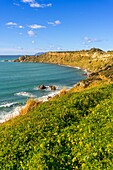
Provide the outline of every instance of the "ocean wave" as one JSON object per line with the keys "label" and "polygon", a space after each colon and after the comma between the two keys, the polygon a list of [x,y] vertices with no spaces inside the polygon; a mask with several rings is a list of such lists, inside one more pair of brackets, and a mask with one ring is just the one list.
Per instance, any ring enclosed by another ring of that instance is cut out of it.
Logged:
{"label": "ocean wave", "polygon": [[[26,107],[24,106],[18,106],[14,107],[11,111],[7,112],[3,111],[1,115],[0,113],[0,124],[9,120],[10,119],[15,117],[19,115],[22,108]],[[39,102],[40,101],[44,102],[48,101],[48,99],[53,97],[59,93],[61,91],[54,91],[56,92],[52,92],[47,95],[37,98]],[[30,96],[35,96],[27,92],[18,92],[20,93],[16,93],[16,95],[21,95],[28,96],[32,97]],[[6,107],[10,106],[9,107],[17,103],[6,103],[8,104],[4,104],[0,106],[1,107],[5,107],[8,106]]]}
{"label": "ocean wave", "polygon": [[[26,107],[24,106],[15,106],[11,111],[7,112],[3,111],[1,115],[0,116],[0,124],[4,122],[10,120],[8,119],[14,118],[14,117],[19,115],[22,108]],[[51,98],[55,97],[56,95],[60,93],[60,90],[57,90],[53,92],[52,90],[48,95],[46,95],[35,99],[38,99],[38,101],[46,102],[47,101]],[[26,92],[18,92],[20,93],[16,93],[16,95],[29,96],[29,97],[33,96],[35,96],[30,93]],[[0,107],[10,107],[14,105],[19,104],[15,102],[16,103],[9,103],[0,105]]]}
{"label": "ocean wave", "polygon": [[0,60],[0,62],[5,62],[5,60]]}
{"label": "ocean wave", "polygon": [[39,102],[40,101],[44,102],[48,101],[48,99],[52,98],[61,92],[59,91],[61,90],[57,90],[57,91],[52,92],[47,95],[37,98]]}
{"label": "ocean wave", "polygon": [[14,118],[14,117],[19,115],[22,108],[22,106],[18,106],[16,107],[11,111],[7,113],[8,112],[3,112],[1,116],[0,114],[0,124],[4,122],[10,120],[8,119]]}
{"label": "ocean wave", "polygon": [[7,60],[9,61],[4,61],[7,62],[12,62],[12,60]]}
{"label": "ocean wave", "polygon": [[31,97],[33,97],[34,98],[38,96],[32,94],[28,92],[19,92],[14,95],[20,96]]}
{"label": "ocean wave", "polygon": [[0,60],[0,62],[12,62],[12,60]]}
{"label": "ocean wave", "polygon": [[14,102],[10,103],[2,103],[4,104],[0,105],[0,108],[7,108],[8,106],[8,108],[13,106],[17,104],[17,102],[12,103]]}

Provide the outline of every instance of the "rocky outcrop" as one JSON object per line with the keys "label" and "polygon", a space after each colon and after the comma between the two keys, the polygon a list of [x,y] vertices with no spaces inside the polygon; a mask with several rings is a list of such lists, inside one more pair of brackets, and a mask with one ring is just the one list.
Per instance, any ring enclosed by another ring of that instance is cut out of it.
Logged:
{"label": "rocky outcrop", "polygon": [[25,62],[27,57],[26,55],[25,56],[21,56],[17,59],[13,61],[15,62]]}
{"label": "rocky outcrop", "polygon": [[76,86],[79,86],[85,88],[91,83],[88,81],[82,81],[78,83],[77,82]]}
{"label": "rocky outcrop", "polygon": [[46,86],[42,85],[41,86],[40,84],[39,89],[46,89]]}
{"label": "rocky outcrop", "polygon": [[42,89],[47,89],[49,87],[51,91],[52,90],[55,91],[56,90],[56,86],[52,85],[48,86],[42,85],[41,86],[40,84],[39,89],[44,90]]}
{"label": "rocky outcrop", "polygon": [[51,90],[56,90],[56,87],[54,85],[50,85],[52,86],[49,86]]}
{"label": "rocky outcrop", "polygon": [[74,66],[82,68],[87,70],[91,72],[96,72],[100,69],[102,69],[106,64],[106,66],[111,64],[113,61],[113,52],[106,52],[100,49],[96,48],[93,48],[89,50],[74,51],[70,51],[54,52],[49,52],[42,54],[38,56],[27,56],[25,55],[20,57],[13,62],[36,62],[47,63],[51,63],[65,65]]}
{"label": "rocky outcrop", "polygon": [[27,56],[22,56],[20,57],[19,58],[20,62],[21,60],[25,60]]}
{"label": "rocky outcrop", "polygon": [[[88,86],[92,83],[95,83],[95,85],[97,81],[101,82],[104,78],[104,81],[111,80],[109,81],[113,81],[113,51],[107,52],[104,51],[98,48],[91,48],[90,50],[72,51],[54,52],[50,52],[42,54],[38,56],[22,56],[15,60],[15,62],[36,62],[47,63],[51,63],[63,65],[66,65],[74,67],[79,67],[88,70],[88,74],[84,73],[83,76],[87,76],[87,81],[85,81],[79,84],[79,86],[86,88]],[[56,87],[52,86],[50,86],[49,89],[54,90],[56,90]],[[47,87],[41,86],[40,89],[45,89],[49,87]]]}

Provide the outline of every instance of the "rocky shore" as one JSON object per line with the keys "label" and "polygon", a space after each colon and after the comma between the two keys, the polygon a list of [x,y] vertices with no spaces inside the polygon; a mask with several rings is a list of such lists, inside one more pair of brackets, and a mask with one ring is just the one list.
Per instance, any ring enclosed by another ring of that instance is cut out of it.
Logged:
{"label": "rocky shore", "polygon": [[[91,49],[90,51],[72,52],[57,52],[44,54],[38,57],[27,57],[18,59],[14,62],[41,62],[58,64],[71,66],[72,67],[79,67],[91,72],[86,80],[81,81],[74,87],[70,90],[68,92],[64,90],[47,102],[35,101],[32,99],[28,100],[25,106],[21,111],[19,116],[0,125],[1,141],[1,151],[2,155],[1,164],[1,169],[26,169],[26,167],[29,169],[90,169],[113,169],[113,146],[112,142],[113,126],[113,52],[104,52],[98,49]],[[41,84],[41,89],[46,88],[46,85]]]}
{"label": "rocky shore", "polygon": [[16,62],[36,62],[49,63],[69,66],[77,68],[81,68],[85,70],[88,77],[87,79],[82,81],[77,84],[77,86],[80,86],[84,88],[88,87],[88,86],[100,83],[104,81],[109,82],[113,81],[113,51],[108,51],[106,52],[100,49],[96,48],[93,48],[89,50],[74,51],[56,52],[50,52],[42,54],[38,56],[21,56],[17,59],[13,61]]}

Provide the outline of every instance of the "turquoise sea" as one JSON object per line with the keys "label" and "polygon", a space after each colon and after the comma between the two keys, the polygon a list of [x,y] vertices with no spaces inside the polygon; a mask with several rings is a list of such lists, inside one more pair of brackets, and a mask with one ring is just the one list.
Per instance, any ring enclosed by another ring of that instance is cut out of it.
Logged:
{"label": "turquoise sea", "polygon": [[[84,72],[83,70],[74,68],[57,65],[52,64],[36,63],[18,63],[12,62],[12,60],[17,58],[20,56],[0,56],[0,123],[4,122],[6,120],[10,117],[14,115],[18,114],[20,107],[22,107],[26,102],[28,98],[39,98],[50,95],[52,96],[64,87],[68,89],[70,88],[82,79],[85,79],[86,77],[82,75]],[[42,84],[43,84],[48,87],[46,90],[41,90],[37,87]],[[57,89],[56,91],[51,91],[48,86],[50,85],[55,85]]]}

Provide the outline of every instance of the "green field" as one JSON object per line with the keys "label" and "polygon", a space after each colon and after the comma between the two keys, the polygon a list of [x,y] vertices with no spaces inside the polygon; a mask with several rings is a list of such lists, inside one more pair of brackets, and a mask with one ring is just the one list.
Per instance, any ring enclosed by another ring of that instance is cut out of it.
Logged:
{"label": "green field", "polygon": [[70,92],[66,94],[51,100],[40,105],[31,110],[28,114],[21,115],[11,120],[0,125],[0,169],[3,170],[65,170],[72,170],[76,169],[83,170],[113,170],[113,84],[90,88],[89,90],[87,89],[81,92]]}
{"label": "green field", "polygon": [[113,170],[113,52],[111,51],[105,52],[99,49],[92,48],[94,49],[71,52],[51,52],[37,56],[22,56],[14,62],[41,62],[59,64],[74,66],[78,66],[91,72],[87,79],[80,82],[68,92],[64,90],[57,96],[44,103],[39,103],[32,100],[28,101],[24,110],[22,110],[20,115],[0,125],[0,170],[78,170]]}

